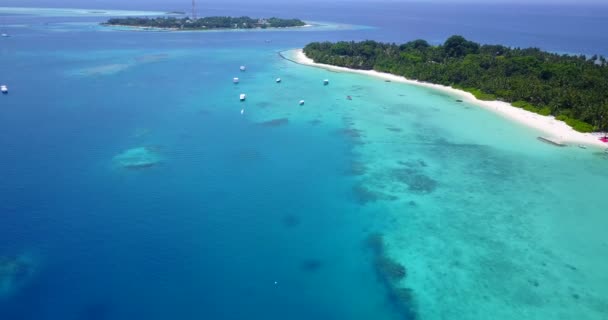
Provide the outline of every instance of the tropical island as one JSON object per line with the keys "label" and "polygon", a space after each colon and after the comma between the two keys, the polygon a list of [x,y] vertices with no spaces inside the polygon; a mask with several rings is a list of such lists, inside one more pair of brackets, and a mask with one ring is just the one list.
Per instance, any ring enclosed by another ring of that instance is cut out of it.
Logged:
{"label": "tropical island", "polygon": [[582,132],[603,131],[608,130],[608,62],[604,56],[562,55],[543,51],[537,48],[512,48],[501,45],[483,45],[467,40],[461,36],[452,36],[441,45],[434,46],[423,40],[416,40],[400,45],[392,43],[381,43],[373,41],[351,42],[312,42],[303,49],[304,54],[316,63],[361,70],[373,70],[424,82],[446,86],[472,93],[477,99],[490,101],[497,100],[508,102],[513,106],[543,115],[552,115],[566,123],[576,130]]}
{"label": "tropical island", "polygon": [[251,18],[246,16],[240,17],[232,17],[216,16],[214,17],[193,18],[187,17],[180,18],[174,17],[153,17],[155,18],[142,17],[113,18],[101,24],[107,26],[121,26],[158,29],[175,30],[203,30],[226,29],[256,29],[279,28],[301,27],[306,26],[305,22],[299,19],[283,19],[274,17],[270,18]]}

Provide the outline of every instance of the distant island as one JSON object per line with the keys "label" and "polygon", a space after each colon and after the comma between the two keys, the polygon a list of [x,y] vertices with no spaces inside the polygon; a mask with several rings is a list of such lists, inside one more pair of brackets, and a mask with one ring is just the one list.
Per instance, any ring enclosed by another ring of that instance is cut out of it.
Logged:
{"label": "distant island", "polygon": [[452,36],[441,45],[433,46],[424,40],[416,40],[401,45],[382,43],[373,41],[353,42],[314,42],[307,45],[303,50],[307,57],[318,63],[363,70],[374,70],[393,74],[415,80],[448,86],[470,92],[479,100],[498,100],[509,102],[514,106],[543,115],[553,115],[580,132],[608,131],[608,64],[604,56],[563,55],[542,51],[537,48],[511,48],[501,45],[483,45],[467,40],[461,36]]}
{"label": "distant island", "polygon": [[306,26],[305,22],[299,19],[264,18],[236,17],[226,17],[219,16],[215,17],[206,17],[194,19],[187,17],[182,18],[172,17],[157,17],[153,18],[141,17],[113,18],[102,24],[108,26],[122,26],[159,29],[174,30],[203,30],[226,29],[257,29],[278,28],[301,27]]}

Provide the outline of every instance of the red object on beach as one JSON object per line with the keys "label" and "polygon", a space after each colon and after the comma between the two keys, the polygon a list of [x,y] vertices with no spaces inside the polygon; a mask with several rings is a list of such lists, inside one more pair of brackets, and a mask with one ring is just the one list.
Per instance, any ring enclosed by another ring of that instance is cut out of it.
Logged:
{"label": "red object on beach", "polygon": [[599,139],[599,140],[605,143],[608,143],[608,136],[605,136]]}

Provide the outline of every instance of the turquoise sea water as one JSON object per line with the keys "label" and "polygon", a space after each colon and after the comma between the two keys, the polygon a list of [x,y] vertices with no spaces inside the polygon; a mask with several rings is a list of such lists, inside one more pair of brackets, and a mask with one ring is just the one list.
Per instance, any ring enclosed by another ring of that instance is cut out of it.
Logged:
{"label": "turquoise sea water", "polygon": [[[403,36],[386,26],[392,19],[373,19],[383,8],[354,7],[339,14],[302,8],[304,18],[372,28],[355,27],[304,32],[223,32],[208,33],[100,32],[90,24],[96,18],[2,17],[12,37],[0,39],[1,79],[12,92],[0,98],[0,319],[473,319],[605,319],[608,314],[608,248],[605,191],[608,186],[608,160],[601,150],[553,147],[536,141],[538,133],[472,105],[457,103],[453,97],[432,90],[297,65],[280,57],[277,52],[301,46],[309,41],[370,38],[397,41]],[[542,47],[570,52],[578,50],[554,32],[547,34],[541,25],[529,31]],[[126,151],[142,147],[160,162],[126,169],[115,159]],[[403,279],[391,279],[382,258],[397,261],[406,268]],[[467,26],[475,39],[490,37],[480,18]],[[581,53],[606,52],[599,36],[585,42]],[[450,23],[424,31],[440,37],[453,31]],[[515,35],[506,42],[524,45],[532,39]],[[259,14],[293,10],[249,8]],[[569,17],[571,23],[597,20]],[[426,21],[434,21],[442,12],[434,12]],[[239,102],[239,93],[247,93],[247,101]],[[383,250],[378,250],[378,238],[383,238]],[[563,9],[552,16],[563,19]],[[143,10],[162,10],[157,5]]]}

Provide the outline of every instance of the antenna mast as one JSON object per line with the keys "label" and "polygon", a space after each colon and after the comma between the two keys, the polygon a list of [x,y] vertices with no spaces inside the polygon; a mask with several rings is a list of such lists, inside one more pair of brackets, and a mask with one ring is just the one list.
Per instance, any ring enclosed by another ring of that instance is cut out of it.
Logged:
{"label": "antenna mast", "polygon": [[192,19],[195,20],[197,19],[196,6],[196,0],[192,0]]}

